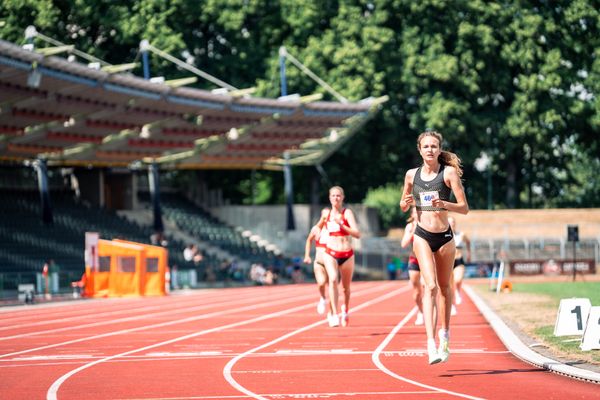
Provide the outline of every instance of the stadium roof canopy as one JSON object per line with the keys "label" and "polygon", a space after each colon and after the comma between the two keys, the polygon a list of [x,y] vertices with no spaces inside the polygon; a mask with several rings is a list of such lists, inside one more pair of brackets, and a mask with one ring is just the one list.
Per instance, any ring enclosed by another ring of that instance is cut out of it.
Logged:
{"label": "stadium roof canopy", "polygon": [[251,169],[277,169],[284,165],[287,156],[291,165],[319,165],[376,113],[385,98],[364,100],[355,103],[311,101],[295,96],[277,99],[258,98],[229,91],[215,92],[156,83],[127,73],[114,73],[51,54],[50,48],[33,50],[0,40],[0,162],[16,162],[42,158],[56,166],[126,166],[156,162],[165,168],[198,169],[222,168]]}

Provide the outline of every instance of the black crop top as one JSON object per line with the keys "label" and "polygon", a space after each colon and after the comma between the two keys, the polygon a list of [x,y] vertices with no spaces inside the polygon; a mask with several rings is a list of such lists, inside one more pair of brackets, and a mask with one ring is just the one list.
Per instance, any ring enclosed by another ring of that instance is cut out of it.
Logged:
{"label": "black crop top", "polygon": [[420,176],[422,167],[419,167],[416,172],[414,177],[412,193],[417,210],[424,211],[437,211],[446,210],[443,208],[431,206],[432,199],[438,197],[442,200],[446,201],[450,200],[451,189],[444,183],[443,173],[445,166],[441,165],[437,175],[432,180],[428,181],[422,180]]}

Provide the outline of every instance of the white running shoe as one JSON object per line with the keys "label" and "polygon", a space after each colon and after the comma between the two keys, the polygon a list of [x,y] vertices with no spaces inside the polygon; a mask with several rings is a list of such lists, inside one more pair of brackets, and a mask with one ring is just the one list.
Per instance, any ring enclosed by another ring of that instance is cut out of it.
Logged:
{"label": "white running shoe", "polygon": [[438,355],[442,363],[448,361],[450,353],[449,346],[449,334],[441,329],[440,328],[439,335],[439,340]]}
{"label": "white running shoe", "polygon": [[337,315],[332,315],[330,312],[327,316],[329,327],[338,327],[339,325],[339,319]]}
{"label": "white running shoe", "polygon": [[321,297],[317,305],[317,311],[319,315],[323,315],[325,313],[326,309],[326,299],[322,297]]}
{"label": "white running shoe", "polygon": [[348,325],[349,319],[348,314],[346,311],[345,305],[342,305],[341,308],[341,314],[339,318],[340,320],[341,325],[345,327],[346,326]]}
{"label": "white running shoe", "polygon": [[427,349],[428,355],[428,361],[430,365],[436,364],[442,361],[442,360],[438,354],[435,344],[435,341],[431,340],[433,341],[428,341]]}
{"label": "white running shoe", "polygon": [[349,322],[349,318],[348,313],[347,313],[344,311],[343,310],[340,316],[340,321],[342,326],[344,327],[348,326]]}
{"label": "white running shoe", "polygon": [[451,310],[451,316],[455,316],[457,314],[457,310],[455,305],[452,305]]}
{"label": "white running shoe", "polygon": [[455,291],[455,302],[458,306],[459,305],[462,303],[462,298],[459,291]]}
{"label": "white running shoe", "polygon": [[414,324],[415,325],[419,326],[424,324],[424,320],[423,315],[421,312],[418,312]]}

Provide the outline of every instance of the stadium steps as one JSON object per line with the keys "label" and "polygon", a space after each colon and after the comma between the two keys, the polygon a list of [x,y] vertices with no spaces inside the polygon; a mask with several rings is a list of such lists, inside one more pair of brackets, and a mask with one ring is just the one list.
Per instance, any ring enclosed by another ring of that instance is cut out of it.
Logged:
{"label": "stadium steps", "polygon": [[[164,216],[175,224],[178,228],[201,241],[223,249],[237,258],[248,263],[261,263],[265,265],[272,265],[275,255],[261,247],[233,227],[227,225],[180,195],[167,193],[161,195],[161,206]],[[148,200],[147,196],[144,200]]]}
{"label": "stadium steps", "polygon": [[[90,207],[75,201],[70,192],[56,191],[49,193],[53,207],[53,225],[44,225],[41,221],[41,211],[39,193],[29,191],[1,190],[0,195],[3,200],[0,205],[0,240],[3,244],[0,248],[0,272],[40,272],[44,261],[51,258],[59,265],[62,271],[76,271],[80,273],[84,270],[84,248],[85,232],[98,232],[101,238],[109,239],[118,238],[144,243],[149,243],[152,232],[149,228],[140,226],[120,217],[113,211]],[[169,240],[169,263],[183,265],[184,261],[181,252],[184,244],[176,240]]]}

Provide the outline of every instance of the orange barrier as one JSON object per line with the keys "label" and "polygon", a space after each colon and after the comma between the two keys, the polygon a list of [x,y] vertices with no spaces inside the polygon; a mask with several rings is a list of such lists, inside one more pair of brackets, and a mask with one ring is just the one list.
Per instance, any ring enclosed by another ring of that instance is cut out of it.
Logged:
{"label": "orange barrier", "polygon": [[86,276],[85,295],[89,297],[110,297],[156,295],[165,295],[165,274],[167,269],[168,251],[161,247],[153,246],[121,240],[102,240],[98,240],[98,266],[94,271],[90,266],[86,266]]}
{"label": "orange barrier", "polygon": [[113,242],[134,244],[144,247],[144,254],[142,261],[144,264],[143,272],[144,270],[143,281],[141,282],[142,288],[142,293],[145,295],[166,295],[165,285],[166,275],[168,268],[168,250],[162,247],[126,241],[118,239],[114,239]]}

